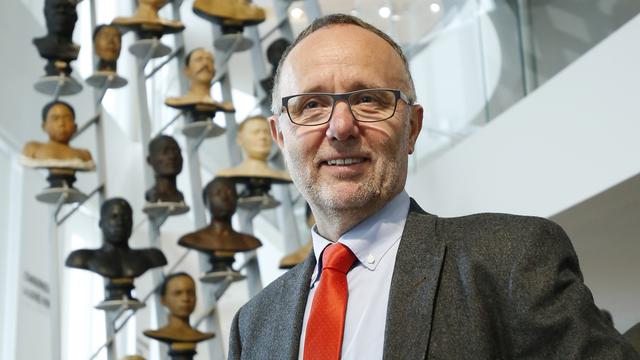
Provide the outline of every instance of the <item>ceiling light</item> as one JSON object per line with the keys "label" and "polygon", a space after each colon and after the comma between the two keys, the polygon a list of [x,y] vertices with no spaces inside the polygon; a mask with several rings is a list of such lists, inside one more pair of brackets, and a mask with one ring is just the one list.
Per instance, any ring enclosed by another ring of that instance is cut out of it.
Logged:
{"label": "ceiling light", "polygon": [[359,13],[356,9],[352,9],[350,12],[351,15],[354,16],[358,16],[359,14]]}
{"label": "ceiling light", "polygon": [[303,17],[304,13],[305,12],[301,9],[297,7],[295,7],[291,9],[290,14],[292,18],[296,19],[300,19]]}
{"label": "ceiling light", "polygon": [[381,7],[378,12],[380,17],[385,18],[385,19],[390,17],[391,13],[391,9],[389,7],[383,6],[385,7]]}
{"label": "ceiling light", "polygon": [[435,3],[431,3],[430,8],[431,12],[436,13],[437,13],[441,10],[441,6],[439,4]]}

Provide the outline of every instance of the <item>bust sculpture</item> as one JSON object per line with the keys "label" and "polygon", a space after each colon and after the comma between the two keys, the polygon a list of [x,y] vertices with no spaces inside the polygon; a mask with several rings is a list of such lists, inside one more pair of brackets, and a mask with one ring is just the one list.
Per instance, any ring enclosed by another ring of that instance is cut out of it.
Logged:
{"label": "bust sculpture", "polygon": [[183,161],[180,148],[174,138],[166,135],[160,135],[151,140],[149,144],[149,155],[147,158],[147,162],[153,169],[155,177],[155,183],[152,188],[146,191],[145,197],[148,202],[184,202],[184,195],[176,188],[176,177],[182,171]]}
{"label": "bust sculpture", "polygon": [[272,65],[270,76],[264,79],[260,80],[261,87],[262,87],[266,94],[265,102],[270,103],[275,74],[279,63],[283,55],[286,50],[291,44],[289,41],[283,38],[279,38],[270,44],[267,49],[266,54],[268,62]]}
{"label": "bust sculpture", "polygon": [[267,161],[272,148],[272,140],[269,125],[267,119],[261,116],[254,116],[246,119],[239,125],[237,135],[236,141],[243,151],[244,159],[241,164],[235,167],[224,169],[218,172],[217,176],[223,177],[260,178],[264,178],[281,182],[291,182],[291,178],[286,171],[273,169],[269,165]]}
{"label": "bust sculpture", "polygon": [[158,11],[162,6],[166,4],[167,0],[138,0],[138,7],[133,15],[129,17],[118,17],[113,20],[112,24],[123,28],[127,30],[134,30],[142,39],[153,38],[159,38],[165,34],[175,33],[184,30],[184,25],[179,21],[159,18]]}
{"label": "bust sculpture", "polygon": [[223,25],[229,25],[231,24],[241,26],[256,25],[262,22],[266,19],[266,15],[264,9],[252,4],[247,0],[195,0],[193,7],[194,13],[210,21],[214,21]]}
{"label": "bust sculpture", "polygon": [[119,57],[121,49],[121,34],[119,30],[115,25],[98,25],[94,30],[93,35],[94,49],[99,61],[97,67],[97,71],[102,72],[108,72],[115,73],[117,69],[117,61]]}
{"label": "bust sculpture", "polygon": [[103,235],[103,245],[97,249],[82,249],[71,252],[64,263],[68,267],[87,270],[99,274],[108,280],[106,287],[107,301],[118,300],[134,300],[130,291],[134,288],[133,280],[143,274],[150,269],[167,265],[167,260],[161,251],[155,248],[133,249],[129,247],[128,242],[132,232],[132,209],[126,200],[121,198],[112,198],[104,202],[101,207],[99,225]]}
{"label": "bust sculpture", "polygon": [[191,327],[189,319],[195,308],[196,304],[196,289],[194,280],[191,276],[183,272],[167,275],[160,288],[161,304],[167,308],[169,312],[167,324],[159,329],[155,330],[147,330],[143,332],[145,336],[169,344],[170,348],[169,355],[173,358],[181,356],[180,359],[184,359],[191,358],[195,353],[196,343],[213,338],[215,335],[212,333],[203,333]]}
{"label": "bust sculpture", "polygon": [[231,225],[231,219],[236,210],[238,199],[234,182],[229,179],[217,177],[207,184],[203,191],[203,200],[211,215],[211,220],[209,225],[192,233],[188,233],[179,239],[178,244],[184,247],[191,248],[209,254],[213,267],[212,272],[219,271],[232,271],[231,265],[234,260],[234,253],[256,249],[262,245],[260,241],[252,235],[236,232]]}
{"label": "bust sculpture", "polygon": [[180,97],[166,98],[165,105],[178,109],[198,112],[203,113],[210,117],[214,115],[217,111],[230,112],[235,112],[233,105],[229,102],[218,102],[212,99],[210,94],[210,90],[215,73],[215,69],[214,58],[212,53],[202,48],[197,48],[186,54],[184,74],[190,79],[190,87],[187,93]]}
{"label": "bust sculpture", "polygon": [[59,100],[55,100],[45,105],[42,110],[42,127],[49,137],[49,142],[30,141],[23,147],[21,160],[24,166],[49,169],[51,175],[49,180],[53,188],[58,186],[61,179],[67,177],[67,183],[69,187],[73,183],[75,172],[79,170],[86,171],[96,169],[89,150],[73,148],[68,144],[77,129],[75,121],[75,110],[67,103]]}
{"label": "bust sculpture", "polygon": [[[280,262],[279,267],[281,269],[289,269],[303,262],[309,255],[313,247],[311,235],[310,234],[307,242],[301,247],[297,250],[283,257]],[[315,222],[313,214],[309,205],[307,203],[306,208],[306,223],[308,228],[311,229]]]}
{"label": "bust sculpture", "polygon": [[80,47],[76,44],[72,42],[72,36],[77,19],[76,6],[76,1],[70,0],[45,0],[44,7],[44,12],[47,29],[47,35],[43,37],[33,39],[33,42],[39,52],[40,56],[48,60],[45,70],[47,75],[54,76],[62,74],[67,75],[71,73],[70,61],[77,59]]}
{"label": "bust sculpture", "polygon": [[640,323],[637,323],[624,333],[623,335],[627,341],[631,344],[636,351],[640,354]]}

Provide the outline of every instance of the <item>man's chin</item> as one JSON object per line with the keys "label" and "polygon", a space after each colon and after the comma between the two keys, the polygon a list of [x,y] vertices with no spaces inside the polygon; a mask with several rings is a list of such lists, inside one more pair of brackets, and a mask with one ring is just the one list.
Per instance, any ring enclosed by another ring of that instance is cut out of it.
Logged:
{"label": "man's chin", "polygon": [[319,193],[320,200],[325,206],[334,210],[354,210],[361,209],[368,204],[375,200],[376,196],[376,192],[360,188],[352,188],[337,186],[333,189],[329,190],[331,193],[327,194],[324,190]]}

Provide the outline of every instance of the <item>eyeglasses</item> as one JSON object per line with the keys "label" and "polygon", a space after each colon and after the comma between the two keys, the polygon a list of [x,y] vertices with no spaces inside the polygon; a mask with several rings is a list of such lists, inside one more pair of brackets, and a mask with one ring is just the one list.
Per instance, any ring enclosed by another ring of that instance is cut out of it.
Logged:
{"label": "eyeglasses", "polygon": [[345,93],[307,93],[288,96],[282,98],[282,106],[286,111],[292,123],[303,126],[314,126],[327,123],[331,118],[337,101],[342,100],[346,101],[355,120],[362,122],[376,122],[386,120],[394,116],[399,98],[409,105],[413,103],[402,91],[395,89],[364,89]]}

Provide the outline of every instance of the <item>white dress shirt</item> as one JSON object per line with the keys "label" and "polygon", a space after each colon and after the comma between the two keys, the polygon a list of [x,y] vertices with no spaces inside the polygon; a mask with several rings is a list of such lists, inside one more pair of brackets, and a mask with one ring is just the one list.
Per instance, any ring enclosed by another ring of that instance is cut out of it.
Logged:
{"label": "white dress shirt", "polygon": [[[347,274],[348,288],[348,297],[342,351],[342,359],[382,359],[384,336],[389,292],[398,248],[408,213],[410,200],[407,192],[403,191],[379,211],[341,236],[338,241],[350,248],[359,261]],[[333,243],[318,234],[315,225],[311,232],[317,265],[311,278],[311,288],[306,305],[300,342],[299,359],[303,359],[305,334],[311,308],[317,285],[317,281],[321,281],[321,269],[318,261],[325,247]]]}

